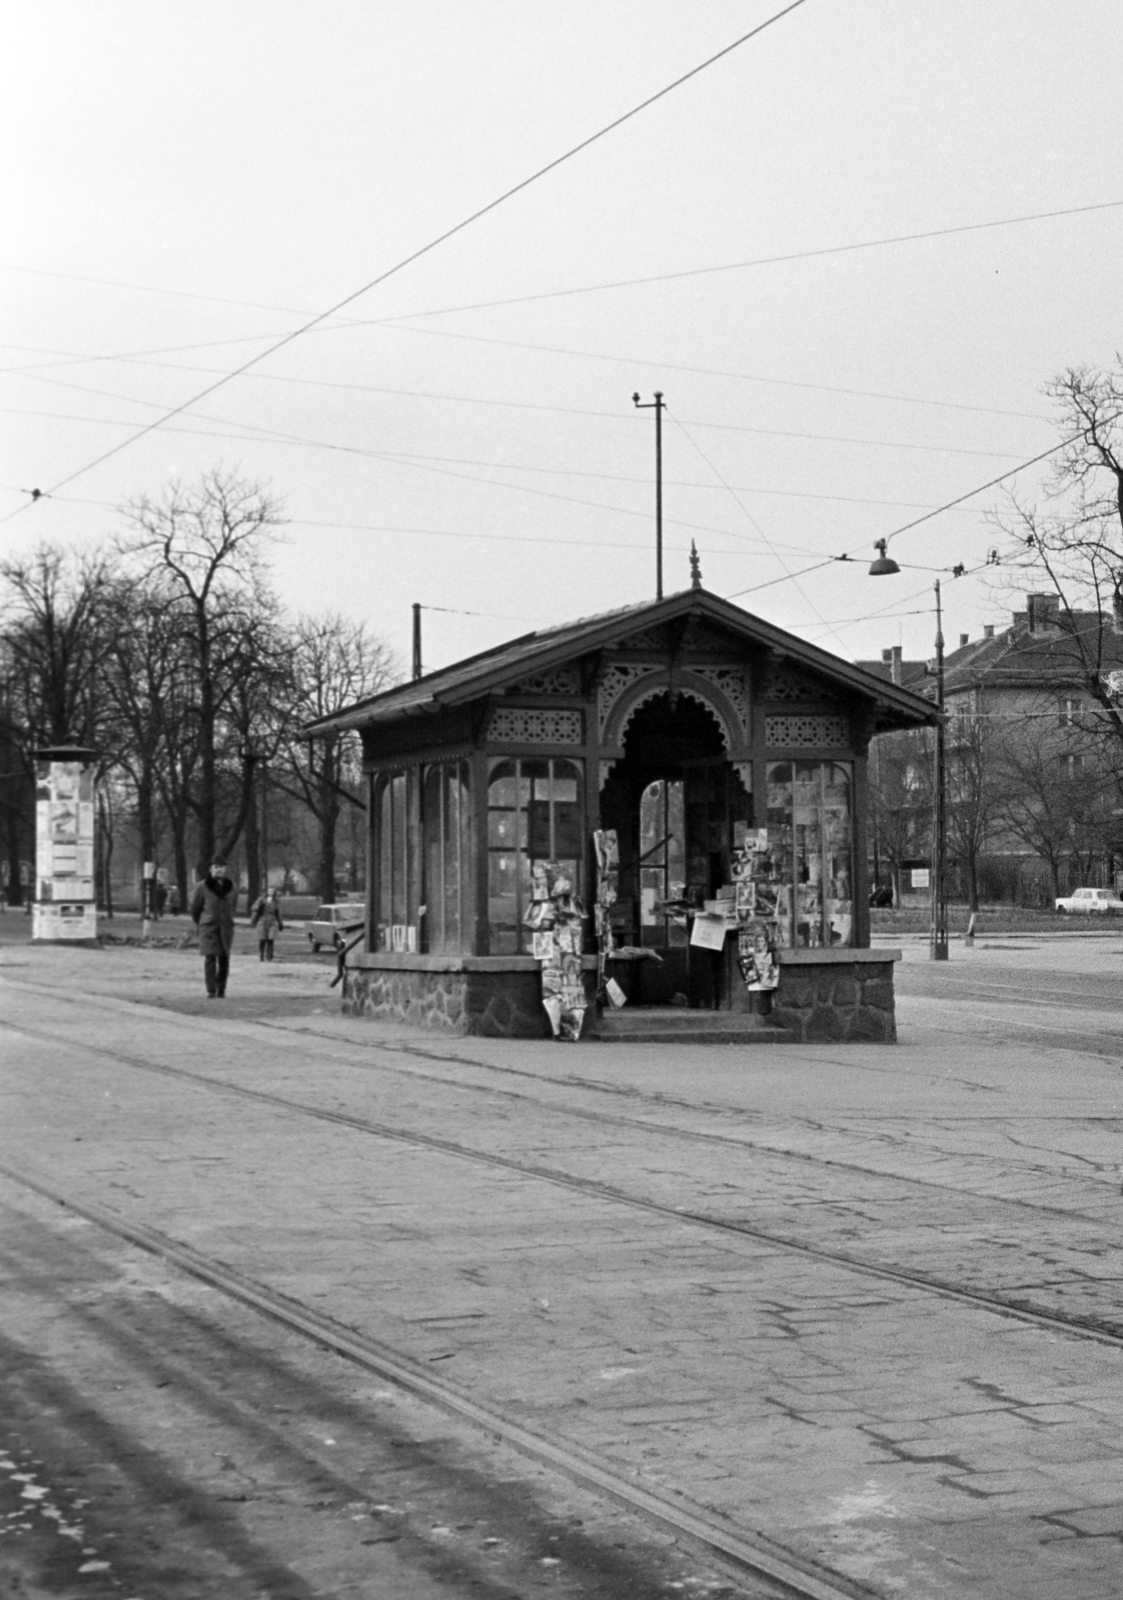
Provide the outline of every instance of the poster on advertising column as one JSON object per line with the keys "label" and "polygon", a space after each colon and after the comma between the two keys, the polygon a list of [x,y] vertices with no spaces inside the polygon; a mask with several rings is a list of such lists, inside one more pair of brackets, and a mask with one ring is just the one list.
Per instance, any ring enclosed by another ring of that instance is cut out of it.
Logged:
{"label": "poster on advertising column", "polygon": [[50,941],[95,939],[96,935],[96,902],[94,876],[95,818],[94,791],[95,751],[77,747],[57,747],[36,752],[36,870],[31,939]]}

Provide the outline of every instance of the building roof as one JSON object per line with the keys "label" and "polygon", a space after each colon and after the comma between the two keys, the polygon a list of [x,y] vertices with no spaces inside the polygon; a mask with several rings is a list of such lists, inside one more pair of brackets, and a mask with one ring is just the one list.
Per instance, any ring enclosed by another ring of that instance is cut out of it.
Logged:
{"label": "building roof", "polygon": [[927,698],[934,692],[928,663],[922,660],[905,660],[898,648],[884,651],[880,660],[862,660],[855,663],[863,670],[880,679],[906,687]]}
{"label": "building roof", "polygon": [[412,681],[354,703],[304,726],[304,736],[315,737],[434,713],[499,692],[531,674],[548,671],[581,656],[622,643],[632,634],[683,618],[709,621],[737,636],[744,645],[767,649],[825,676],[834,683],[874,702],[878,732],[914,726],[935,720],[934,708],[914,693],[795,636],[702,589],[689,589],[657,601],[647,601],[523,635]]}
{"label": "building roof", "polygon": [[1123,635],[1114,631],[1112,619],[1092,611],[1058,615],[1053,607],[1043,619],[1031,610],[1025,613],[1016,613],[1012,627],[961,647],[945,656],[945,693],[983,687],[990,689],[1059,689],[1085,686],[1090,672],[1100,675],[1123,667]]}

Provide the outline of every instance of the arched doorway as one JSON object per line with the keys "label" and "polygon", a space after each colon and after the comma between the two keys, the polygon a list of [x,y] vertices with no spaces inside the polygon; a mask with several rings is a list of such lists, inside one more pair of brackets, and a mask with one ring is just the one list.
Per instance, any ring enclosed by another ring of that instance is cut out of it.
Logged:
{"label": "arched doorway", "polygon": [[650,955],[635,961],[629,984],[632,1005],[665,1005],[677,1000],[699,1008],[722,1004],[726,985],[722,957],[689,945],[691,913],[730,884],[733,851],[752,822],[752,802],[727,754],[722,727],[715,713],[693,695],[664,693],[641,704],[629,719],[623,741],[623,752],[601,794],[601,825],[616,830],[620,853],[619,900],[612,917],[617,942]]}

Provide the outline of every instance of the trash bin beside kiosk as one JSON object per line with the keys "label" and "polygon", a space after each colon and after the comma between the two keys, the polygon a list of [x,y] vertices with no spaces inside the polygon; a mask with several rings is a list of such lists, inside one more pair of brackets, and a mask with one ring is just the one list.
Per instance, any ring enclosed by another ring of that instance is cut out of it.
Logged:
{"label": "trash bin beside kiosk", "polygon": [[95,824],[94,779],[97,751],[78,745],[62,745],[36,750],[36,862],[34,899],[32,911],[32,941],[69,942],[96,939],[97,927],[94,869]]}

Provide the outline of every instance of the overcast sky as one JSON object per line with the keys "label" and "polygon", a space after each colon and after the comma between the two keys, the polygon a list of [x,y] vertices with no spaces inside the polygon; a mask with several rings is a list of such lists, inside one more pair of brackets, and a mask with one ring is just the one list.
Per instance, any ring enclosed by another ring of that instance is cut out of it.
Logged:
{"label": "overcast sky", "polygon": [[[4,214],[0,498],[4,548],[21,553],[45,538],[88,547],[120,525],[116,506],[218,464],[270,486],[289,518],[274,564],[281,597],[292,610],[362,616],[408,661],[411,603],[422,603],[427,670],[527,630],[654,596],[654,423],[630,398],[664,390],[665,589],[686,588],[694,538],[707,588],[850,659],[902,642],[909,655],[931,654],[933,568],[980,565],[998,538],[983,514],[1004,499],[996,489],[891,540],[902,577],[868,579],[873,541],[1046,449],[1057,438],[1041,387],[1067,364],[1110,365],[1118,345],[1123,193],[1117,128],[1123,9],[1117,1],[811,0],[254,369],[87,472],[87,464],[408,256],[782,8],[782,0],[571,0],[564,6],[500,0],[193,0],[191,5],[41,0],[8,10],[6,37]],[[994,569],[943,586],[948,640],[1005,619],[1013,598]],[[1014,481],[1031,498],[1042,479],[1035,468]]]}

